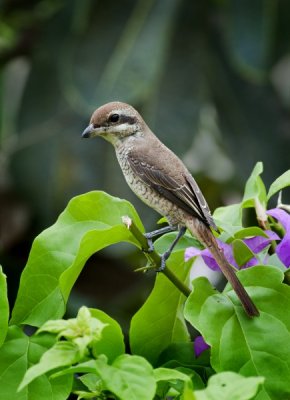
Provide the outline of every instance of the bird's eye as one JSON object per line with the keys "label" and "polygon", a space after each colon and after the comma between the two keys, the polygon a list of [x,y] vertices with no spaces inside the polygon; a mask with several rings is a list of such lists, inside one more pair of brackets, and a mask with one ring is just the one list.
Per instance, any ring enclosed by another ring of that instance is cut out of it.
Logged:
{"label": "bird's eye", "polygon": [[109,121],[114,123],[117,122],[118,122],[119,118],[119,114],[112,114],[111,116],[110,114]]}

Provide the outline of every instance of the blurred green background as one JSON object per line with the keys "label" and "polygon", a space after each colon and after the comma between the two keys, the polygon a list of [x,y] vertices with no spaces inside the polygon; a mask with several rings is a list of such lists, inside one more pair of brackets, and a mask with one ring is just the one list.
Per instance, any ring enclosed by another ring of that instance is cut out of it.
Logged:
{"label": "blurred green background", "polygon": [[[95,108],[108,101],[119,100],[130,103],[138,109],[154,132],[181,157],[197,179],[212,209],[218,206],[239,200],[244,183],[257,160],[263,161],[265,168],[264,178],[267,185],[289,167],[290,129],[290,2],[286,0],[201,0],[197,1],[187,0],[81,0],[1,0],[0,5],[0,114],[0,240],[1,262],[10,282],[10,298],[13,303],[20,273],[24,266],[33,238],[43,229],[53,223],[72,196],[96,189],[130,200],[136,207],[148,230],[155,228],[158,216],[141,203],[127,188],[110,145],[102,140],[83,141],[80,136]],[[144,300],[152,284],[155,274],[132,274],[132,267],[143,265],[144,259],[129,246],[116,246],[93,257],[83,272],[71,297],[70,308],[72,312],[81,304],[98,307],[124,322]]]}

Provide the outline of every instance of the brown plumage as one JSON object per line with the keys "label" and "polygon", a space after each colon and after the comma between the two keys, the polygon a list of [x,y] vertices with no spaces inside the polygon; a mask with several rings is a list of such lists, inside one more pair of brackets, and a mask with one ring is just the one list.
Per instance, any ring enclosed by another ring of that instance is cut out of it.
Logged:
{"label": "brown plumage", "polygon": [[181,160],[170,150],[153,134],[140,115],[133,107],[124,103],[112,102],[97,109],[93,114],[89,125],[83,133],[83,137],[101,136],[113,144],[120,165],[127,183],[139,198],[162,215],[166,216],[171,226],[187,227],[191,232],[195,236],[210,249],[225,276],[229,281],[236,292],[249,316],[259,315],[258,311],[244,288],[241,284],[231,266],[227,262],[212,233],[210,228],[217,229],[208,206],[197,184]]}

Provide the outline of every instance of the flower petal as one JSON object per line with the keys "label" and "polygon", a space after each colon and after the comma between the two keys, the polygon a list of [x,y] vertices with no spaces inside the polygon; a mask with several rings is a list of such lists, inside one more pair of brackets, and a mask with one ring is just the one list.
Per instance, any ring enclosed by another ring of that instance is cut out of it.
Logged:
{"label": "flower petal", "polygon": [[266,230],[265,233],[266,233],[268,237],[259,236],[243,239],[244,243],[256,254],[260,252],[264,249],[274,240],[280,240],[280,237],[274,232],[270,230]]}
{"label": "flower petal", "polygon": [[220,269],[216,261],[209,250],[207,249],[199,249],[192,247],[190,247],[185,250],[185,261],[187,261],[191,258],[198,256],[202,256],[203,259],[206,265],[211,269],[215,271],[219,271]]}
{"label": "flower petal", "polygon": [[208,249],[204,249],[202,256],[203,259],[205,263],[211,270],[216,271],[220,271],[220,268],[218,264],[214,258],[211,253]]}
{"label": "flower petal", "polygon": [[288,268],[290,267],[290,215],[285,211],[281,209],[277,208],[268,211],[267,213],[273,217],[278,221],[281,223],[285,230],[285,234],[281,241],[277,246],[276,249],[276,253],[284,265]]}
{"label": "flower petal", "polygon": [[[193,257],[201,255],[204,261],[209,268],[215,271],[219,271],[220,269],[216,261],[209,250],[207,249],[200,250],[193,247],[190,247],[185,250],[185,261],[186,261]],[[236,267],[238,267],[236,262],[234,259],[233,255],[232,246],[217,239],[219,246],[223,251],[225,256],[229,263]]]}
{"label": "flower petal", "polygon": [[201,356],[199,355],[210,347],[204,340],[202,336],[197,336],[194,341],[194,348],[195,356],[197,357]]}
{"label": "flower petal", "polygon": [[[243,239],[246,245],[256,254],[260,252],[268,246],[272,240],[280,240],[280,237],[274,232],[270,230],[265,231],[268,237],[259,236]],[[219,266],[209,250],[207,249],[201,249],[190,247],[185,250],[185,261],[187,261],[193,257],[202,256],[205,263],[211,270],[216,271],[220,271]],[[223,251],[226,258],[229,263],[236,268],[240,268],[239,267],[234,257],[233,252],[232,246],[217,239],[219,246]],[[241,267],[246,268],[255,265],[259,264],[261,262],[255,257],[254,257]]]}
{"label": "flower petal", "polygon": [[185,261],[187,261],[191,258],[195,257],[199,255],[201,255],[204,250],[199,249],[194,247],[190,247],[186,248],[184,256]]}

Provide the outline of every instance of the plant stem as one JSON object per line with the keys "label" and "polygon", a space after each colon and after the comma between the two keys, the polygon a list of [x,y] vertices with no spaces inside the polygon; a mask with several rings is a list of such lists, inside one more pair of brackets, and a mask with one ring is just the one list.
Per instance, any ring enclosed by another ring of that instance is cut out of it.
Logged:
{"label": "plant stem", "polygon": [[[149,262],[154,268],[158,270],[161,265],[161,258],[159,254],[154,250],[150,252],[149,247],[147,240],[131,218],[127,216],[122,217],[122,221],[131,232],[136,239],[137,239],[140,244],[141,248]],[[166,266],[164,270],[160,271],[186,296],[187,298],[191,292],[191,291],[172,271]]]}

